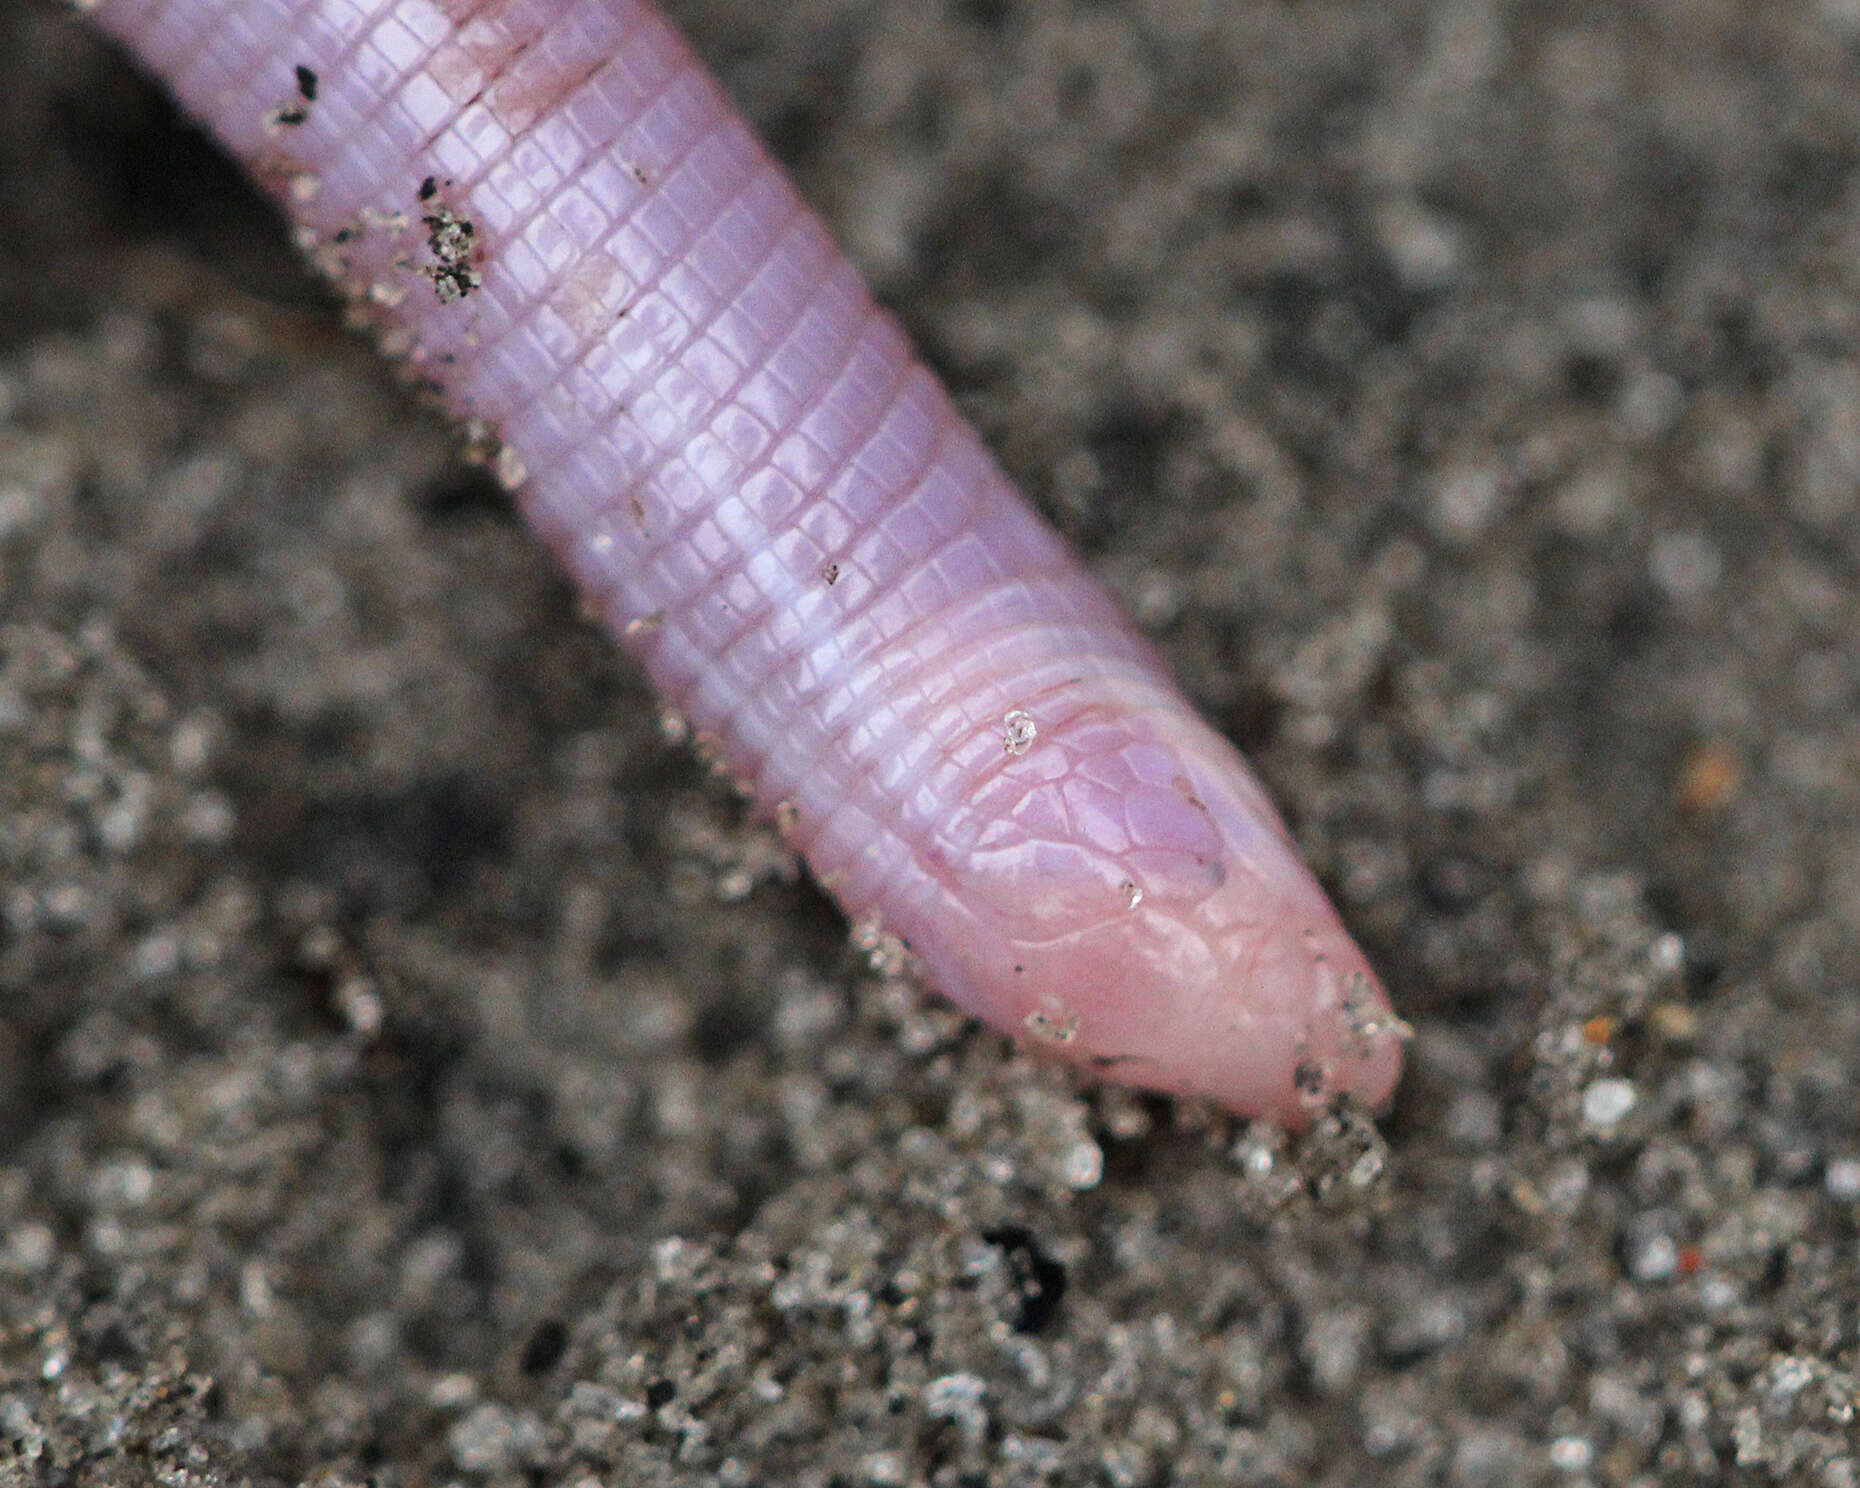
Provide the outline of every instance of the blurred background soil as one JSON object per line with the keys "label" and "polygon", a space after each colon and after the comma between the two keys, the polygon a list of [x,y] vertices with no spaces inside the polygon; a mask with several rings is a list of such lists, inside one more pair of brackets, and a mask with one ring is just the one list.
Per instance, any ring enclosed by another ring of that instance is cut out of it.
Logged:
{"label": "blurred background soil", "polygon": [[0,1479],[63,1484],[1171,1485],[1860,1484],[1860,12],[1853,0],[1250,4],[1200,0],[683,0],[674,9],[1037,502],[1124,595],[1198,701],[1250,751],[1417,1032],[1399,1104],[1378,1127],[1345,1112],[1299,1143],[1195,1108],[1080,1087],[867,966],[833,911],[667,723],[449,433],[348,333],[261,203],[73,11],[0,0]]}

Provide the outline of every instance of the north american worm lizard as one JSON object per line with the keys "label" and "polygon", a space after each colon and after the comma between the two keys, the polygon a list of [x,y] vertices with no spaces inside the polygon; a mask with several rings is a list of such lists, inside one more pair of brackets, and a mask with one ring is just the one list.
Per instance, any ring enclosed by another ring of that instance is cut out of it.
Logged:
{"label": "north american worm lizard", "polygon": [[1399,1073],[1402,1024],[1236,749],[1201,720],[1106,591],[1014,488],[671,24],[639,0],[94,0],[93,16],[279,200],[301,245],[458,418],[499,442],[494,468],[590,605],[758,801],[848,915],[909,947],[930,985],[989,1023],[1117,1080],[1302,1125],[1339,1092],[1382,1104]]}

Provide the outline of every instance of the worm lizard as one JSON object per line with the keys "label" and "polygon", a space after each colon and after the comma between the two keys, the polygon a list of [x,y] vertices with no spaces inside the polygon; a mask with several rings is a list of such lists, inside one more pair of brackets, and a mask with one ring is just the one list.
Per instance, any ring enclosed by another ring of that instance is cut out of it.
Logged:
{"label": "worm lizard", "polygon": [[1109,595],[1009,482],[724,95],[667,21],[640,0],[96,0],[86,8],[278,199],[302,246],[461,421],[498,441],[494,469],[600,617],[757,800],[850,916],[909,947],[929,984],[989,1023],[1115,1079],[1301,1125],[1342,1091],[1375,1106],[1391,1094],[1403,1026],[1235,748],[1202,721]]}

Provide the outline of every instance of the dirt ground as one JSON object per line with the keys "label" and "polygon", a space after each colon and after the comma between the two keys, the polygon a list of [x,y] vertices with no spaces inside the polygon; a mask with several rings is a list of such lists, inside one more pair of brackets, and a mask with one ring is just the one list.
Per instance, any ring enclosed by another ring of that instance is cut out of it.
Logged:
{"label": "dirt ground", "polygon": [[1080,1086],[870,969],[825,901],[681,742],[454,439],[341,324],[264,209],[72,11],[0,0],[0,1480],[9,1483],[916,1486],[1860,1484],[1860,7],[1855,0],[1282,4],[1205,0],[686,0],[674,8],[1031,494],[1127,598],[1197,700],[1249,750],[1417,1032],[1399,1104],[1378,1126],[1345,1112],[1297,1143],[1202,1110]]}

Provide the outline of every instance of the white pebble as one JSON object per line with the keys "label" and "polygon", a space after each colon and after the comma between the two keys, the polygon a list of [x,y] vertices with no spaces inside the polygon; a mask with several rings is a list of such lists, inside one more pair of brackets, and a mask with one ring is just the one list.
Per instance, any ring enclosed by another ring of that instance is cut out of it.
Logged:
{"label": "white pebble", "polygon": [[1596,1080],[1584,1091],[1582,1103],[1584,1121],[1592,1127],[1600,1129],[1613,1129],[1634,1107],[1639,1099],[1634,1086],[1628,1079],[1611,1079]]}
{"label": "white pebble", "polygon": [[1850,1202],[1860,1198],[1860,1158],[1843,1158],[1829,1160],[1824,1177],[1825,1188],[1830,1197],[1838,1201]]}

